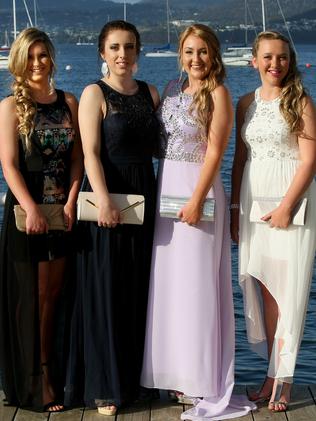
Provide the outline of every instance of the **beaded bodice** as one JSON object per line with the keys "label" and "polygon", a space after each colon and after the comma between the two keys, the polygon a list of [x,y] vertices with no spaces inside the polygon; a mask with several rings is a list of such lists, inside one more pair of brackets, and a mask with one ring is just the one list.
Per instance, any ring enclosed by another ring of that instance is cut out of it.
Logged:
{"label": "beaded bodice", "polygon": [[162,121],[163,131],[163,135],[166,139],[166,150],[163,156],[167,159],[179,161],[194,162],[200,163],[204,161],[207,144],[205,140],[204,131],[200,126],[193,112],[189,110],[192,100],[192,96],[182,92],[182,82],[176,80],[170,82],[166,90],[165,94],[158,112],[158,118]]}
{"label": "beaded bodice", "polygon": [[299,160],[299,149],[296,135],[291,132],[286,122],[279,109],[280,97],[270,101],[263,100],[260,96],[260,88],[256,88],[254,101],[250,105],[245,115],[245,120],[241,131],[242,137],[248,149],[248,159],[265,160]]}

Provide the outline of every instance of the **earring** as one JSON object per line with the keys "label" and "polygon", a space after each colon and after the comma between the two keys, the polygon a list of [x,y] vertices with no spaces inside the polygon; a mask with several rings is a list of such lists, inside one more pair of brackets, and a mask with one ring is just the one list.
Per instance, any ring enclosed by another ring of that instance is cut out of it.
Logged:
{"label": "earring", "polygon": [[103,75],[104,76],[109,77],[110,74],[108,65],[106,61],[103,61],[101,68],[101,72]]}
{"label": "earring", "polygon": [[137,73],[138,69],[138,64],[135,62],[132,67],[132,74],[135,75]]}

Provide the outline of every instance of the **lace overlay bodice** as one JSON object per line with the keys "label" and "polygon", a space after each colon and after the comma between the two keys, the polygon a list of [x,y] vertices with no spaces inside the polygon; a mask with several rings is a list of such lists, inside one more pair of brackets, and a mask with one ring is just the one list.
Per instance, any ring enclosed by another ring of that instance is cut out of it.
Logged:
{"label": "lace overlay bodice", "polygon": [[107,84],[101,80],[97,82],[103,93],[106,102],[107,110],[106,117],[102,120],[101,137],[101,159],[106,169],[109,163],[115,164],[124,163],[141,163],[145,161],[150,162],[157,146],[158,141],[159,123],[156,116],[153,101],[147,84],[143,81],[137,80],[138,90],[134,95],[125,95],[113,89]]}
{"label": "lace overlay bodice", "polygon": [[296,135],[291,132],[286,122],[279,109],[280,99],[279,97],[271,101],[265,101],[260,96],[260,88],[256,88],[254,101],[250,105],[246,113],[244,123],[241,131],[242,137],[248,149],[248,160],[276,160],[280,161],[285,160],[299,160],[299,149]]}
{"label": "lace overlay bodice", "polygon": [[180,161],[202,163],[204,160],[207,144],[205,140],[204,132],[193,113],[189,111],[192,100],[192,96],[182,92],[182,82],[176,80],[170,82],[168,86],[160,107],[158,111],[158,118],[162,121],[163,131],[163,137],[166,138],[166,149],[164,155],[165,159]]}

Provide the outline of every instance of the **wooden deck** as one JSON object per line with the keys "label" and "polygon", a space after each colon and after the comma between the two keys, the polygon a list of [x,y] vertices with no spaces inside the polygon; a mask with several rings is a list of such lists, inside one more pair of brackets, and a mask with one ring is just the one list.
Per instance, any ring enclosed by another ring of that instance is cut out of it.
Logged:
{"label": "wooden deck", "polygon": [[[169,402],[163,392],[162,399],[136,405],[127,409],[119,411],[116,416],[111,417],[99,415],[96,410],[84,408],[79,408],[59,413],[37,413],[13,407],[5,406],[3,403],[4,392],[0,391],[0,421],[42,421],[46,420],[53,421],[155,421],[176,421],[180,420],[180,415],[186,407],[178,404]],[[295,385],[293,389],[291,406],[286,413],[272,413],[267,409],[266,405],[258,405],[258,410],[251,413],[244,417],[239,418],[235,418],[235,421],[266,421],[270,420],[279,421],[316,421],[316,385],[304,386],[299,386]],[[237,386],[235,390],[238,393],[244,393],[250,390],[259,388],[255,386],[243,387],[245,386]]]}

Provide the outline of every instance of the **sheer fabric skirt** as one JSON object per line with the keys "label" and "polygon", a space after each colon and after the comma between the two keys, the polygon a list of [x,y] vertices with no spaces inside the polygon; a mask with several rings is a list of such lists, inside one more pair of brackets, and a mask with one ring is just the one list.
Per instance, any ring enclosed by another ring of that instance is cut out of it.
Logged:
{"label": "sheer fabric skirt", "polygon": [[316,228],[316,188],[314,180],[304,195],[308,200],[305,226],[297,226],[291,225],[285,230],[272,228],[266,223],[249,223],[249,215],[253,197],[283,197],[294,176],[300,162],[293,160],[286,160],[282,161],[272,160],[262,161],[254,160],[246,162],[241,191],[241,202],[239,259],[240,283],[243,291],[248,340],[255,351],[263,357],[267,357],[267,348],[260,290],[257,280],[263,283],[277,302],[279,309],[279,317],[268,374],[272,377],[277,378],[281,381],[292,382],[297,355],[303,331],[310,289],[315,252]]}

